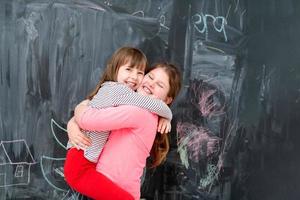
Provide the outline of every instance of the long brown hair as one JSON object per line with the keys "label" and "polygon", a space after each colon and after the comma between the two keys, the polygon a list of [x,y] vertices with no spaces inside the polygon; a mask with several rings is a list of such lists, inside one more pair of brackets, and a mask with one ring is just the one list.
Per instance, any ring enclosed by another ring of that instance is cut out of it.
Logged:
{"label": "long brown hair", "polygon": [[[150,153],[150,158],[151,158],[149,166],[151,168],[157,167],[159,165],[166,159],[167,154],[169,150],[169,139],[168,134],[165,134],[157,133],[152,147]],[[170,89],[168,93],[168,97],[171,97],[174,102],[175,97],[179,94],[181,87],[181,74],[179,70],[175,65],[168,63],[159,63],[155,65],[147,72],[157,68],[161,68],[168,74],[169,80]]]}
{"label": "long brown hair", "polygon": [[143,52],[140,50],[136,48],[130,47],[122,47],[115,51],[115,52],[112,56],[108,62],[105,70],[101,78],[96,87],[87,97],[87,99],[92,99],[95,94],[96,94],[103,83],[107,81],[117,81],[117,74],[119,70],[120,67],[128,62],[130,62],[130,67],[138,67],[138,68],[143,70],[144,71],[147,67],[147,59]]}

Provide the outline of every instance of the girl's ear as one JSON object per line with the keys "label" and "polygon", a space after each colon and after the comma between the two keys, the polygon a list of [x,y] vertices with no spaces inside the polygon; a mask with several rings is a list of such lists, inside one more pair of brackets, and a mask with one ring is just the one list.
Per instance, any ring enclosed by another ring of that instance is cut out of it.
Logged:
{"label": "girl's ear", "polygon": [[171,97],[167,97],[165,101],[165,102],[168,106],[171,102],[172,104],[173,98]]}

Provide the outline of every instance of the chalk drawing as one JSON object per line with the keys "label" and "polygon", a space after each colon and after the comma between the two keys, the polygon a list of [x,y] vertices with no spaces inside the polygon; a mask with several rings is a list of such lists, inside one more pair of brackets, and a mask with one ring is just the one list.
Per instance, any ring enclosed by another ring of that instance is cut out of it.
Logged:
{"label": "chalk drawing", "polygon": [[18,22],[20,22],[24,24],[26,33],[27,33],[29,39],[31,40],[35,40],[38,36],[38,31],[35,26],[36,21],[40,20],[41,16],[38,14],[34,12],[32,12],[27,19],[24,19],[23,17],[18,20]]}
{"label": "chalk drawing", "polygon": [[[56,182],[50,180],[60,180],[60,183],[64,181],[63,165],[64,165],[65,158],[56,158],[48,156],[42,155],[40,159],[40,165],[43,176],[47,183],[55,190],[63,193],[64,197],[60,200],[78,200],[83,199],[83,196],[71,188],[66,185],[64,185],[68,187],[63,187],[60,185],[56,184]],[[63,134],[67,134],[67,130],[60,125],[53,119],[52,118],[50,124],[51,130],[51,132],[56,141],[63,149],[67,150],[66,144],[65,146],[62,141],[59,140],[55,131],[54,132],[55,128],[58,128],[59,132],[62,132]],[[52,166],[57,166],[55,167],[50,167]]]}
{"label": "chalk drawing", "polygon": [[159,18],[159,22],[161,27],[167,30],[171,30],[170,29],[167,25],[166,27],[166,19],[165,15],[161,15]]}
{"label": "chalk drawing", "polygon": [[111,4],[110,0],[106,0],[105,2],[104,0],[104,4],[106,4],[108,6],[112,6],[112,2]]}
{"label": "chalk drawing", "polygon": [[[0,144],[0,187],[14,186],[19,185],[28,185],[30,182],[30,176],[31,172],[30,170],[32,165],[36,164],[36,161],[34,159],[26,142],[23,138],[19,140],[5,141],[1,141]],[[9,151],[9,149],[15,149],[18,148],[22,151],[22,156],[18,157],[14,153]],[[14,176],[13,178],[8,178],[12,175],[9,174],[8,176],[7,171],[13,172]]]}
{"label": "chalk drawing", "polygon": [[210,131],[206,128],[201,126],[197,126],[193,124],[186,122],[183,123],[178,121],[176,129],[177,130],[178,146],[178,151],[180,155],[180,159],[186,168],[189,168],[189,158],[195,162],[199,162],[201,158],[202,159],[209,157],[219,151],[219,143],[221,139],[215,136],[211,136]]}
{"label": "chalk drawing", "polygon": [[243,29],[243,20],[244,22],[243,17],[246,12],[246,9],[241,13],[240,18],[240,28]]}
{"label": "chalk drawing", "polygon": [[227,21],[227,19],[231,9],[231,3],[230,5],[227,12],[226,16],[225,17]]}
{"label": "chalk drawing", "polygon": [[[160,34],[163,30],[164,29],[165,31],[169,31],[170,29],[166,24],[166,18],[164,14],[160,15],[157,19],[159,24],[159,28],[157,32],[158,33],[155,33],[153,37],[149,38],[151,39],[155,37]],[[144,18],[145,16],[145,14],[143,10],[138,10],[140,11],[136,11],[131,14],[132,16],[136,16]],[[162,8],[158,7],[159,10]]]}
{"label": "chalk drawing", "polygon": [[218,176],[219,171],[217,166],[212,164],[208,164],[207,167],[207,173],[204,177],[200,179],[199,185],[199,189],[204,189],[208,187],[208,186],[212,186],[213,182],[214,183]]}
{"label": "chalk drawing", "polygon": [[207,45],[206,48],[209,49],[213,50],[220,53],[225,54],[225,51],[222,50],[218,48],[211,46]]}
{"label": "chalk drawing", "polygon": [[145,14],[144,15],[144,11],[137,11],[133,13],[130,15],[134,16],[138,16],[141,15],[139,16],[143,18]]}
{"label": "chalk drawing", "polygon": [[159,24],[159,28],[157,32],[151,39],[159,35],[161,32],[166,31],[168,32],[170,29],[166,24],[166,17],[163,15],[161,15],[158,19]]}
{"label": "chalk drawing", "polygon": [[225,103],[223,103],[218,100],[217,90],[218,89],[211,86],[205,81],[206,82],[202,82],[199,84],[191,84],[190,87],[193,92],[195,96],[191,99],[191,103],[200,111],[203,117],[207,117],[209,119],[214,116],[219,116],[224,114]]}
{"label": "chalk drawing", "polygon": [[238,12],[237,11],[239,7],[239,0],[237,0],[236,5],[234,12]]}
{"label": "chalk drawing", "polygon": [[[43,155],[40,160],[40,164],[42,172],[44,178],[48,183],[48,184],[56,190],[64,192],[65,192],[69,191],[65,189],[55,185],[55,183],[52,183],[49,178],[48,176],[52,176],[52,168],[49,169],[51,170],[46,170],[46,168],[48,168],[53,165],[52,163],[56,161],[63,161],[66,159],[64,158],[56,158],[45,156]],[[44,163],[48,160],[49,163],[47,165],[45,164]],[[64,175],[62,174],[58,173],[60,174],[58,175]],[[54,170],[55,171],[57,168],[54,169]],[[64,178],[64,176],[61,177]]]}
{"label": "chalk drawing", "polygon": [[54,130],[54,126],[56,126],[64,132],[67,133],[67,130],[58,124],[55,120],[51,119],[51,125],[50,123],[51,128],[51,132],[58,144],[66,150],[67,150],[66,144],[65,146],[61,141],[60,141],[56,135],[55,131]]}

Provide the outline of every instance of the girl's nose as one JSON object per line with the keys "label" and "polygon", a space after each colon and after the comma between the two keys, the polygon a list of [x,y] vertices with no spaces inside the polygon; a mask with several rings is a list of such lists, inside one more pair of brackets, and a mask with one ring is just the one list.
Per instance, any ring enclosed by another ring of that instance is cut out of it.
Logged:
{"label": "girl's nose", "polygon": [[149,85],[152,89],[153,87],[154,89],[155,83],[152,79],[149,83]]}
{"label": "girl's nose", "polygon": [[130,78],[134,79],[135,81],[137,78],[137,73],[134,72],[130,74]]}

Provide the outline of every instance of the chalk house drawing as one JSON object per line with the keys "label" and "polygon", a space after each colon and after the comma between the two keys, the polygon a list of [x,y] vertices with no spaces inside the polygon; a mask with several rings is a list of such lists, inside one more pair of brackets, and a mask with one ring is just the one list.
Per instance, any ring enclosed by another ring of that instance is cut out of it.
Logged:
{"label": "chalk house drawing", "polygon": [[[14,186],[19,185],[28,185],[30,181],[30,169],[32,165],[36,163],[24,138],[19,140],[5,141],[0,141],[0,187]],[[20,155],[18,156],[10,149],[20,149]],[[10,177],[13,173],[13,178]]]}

